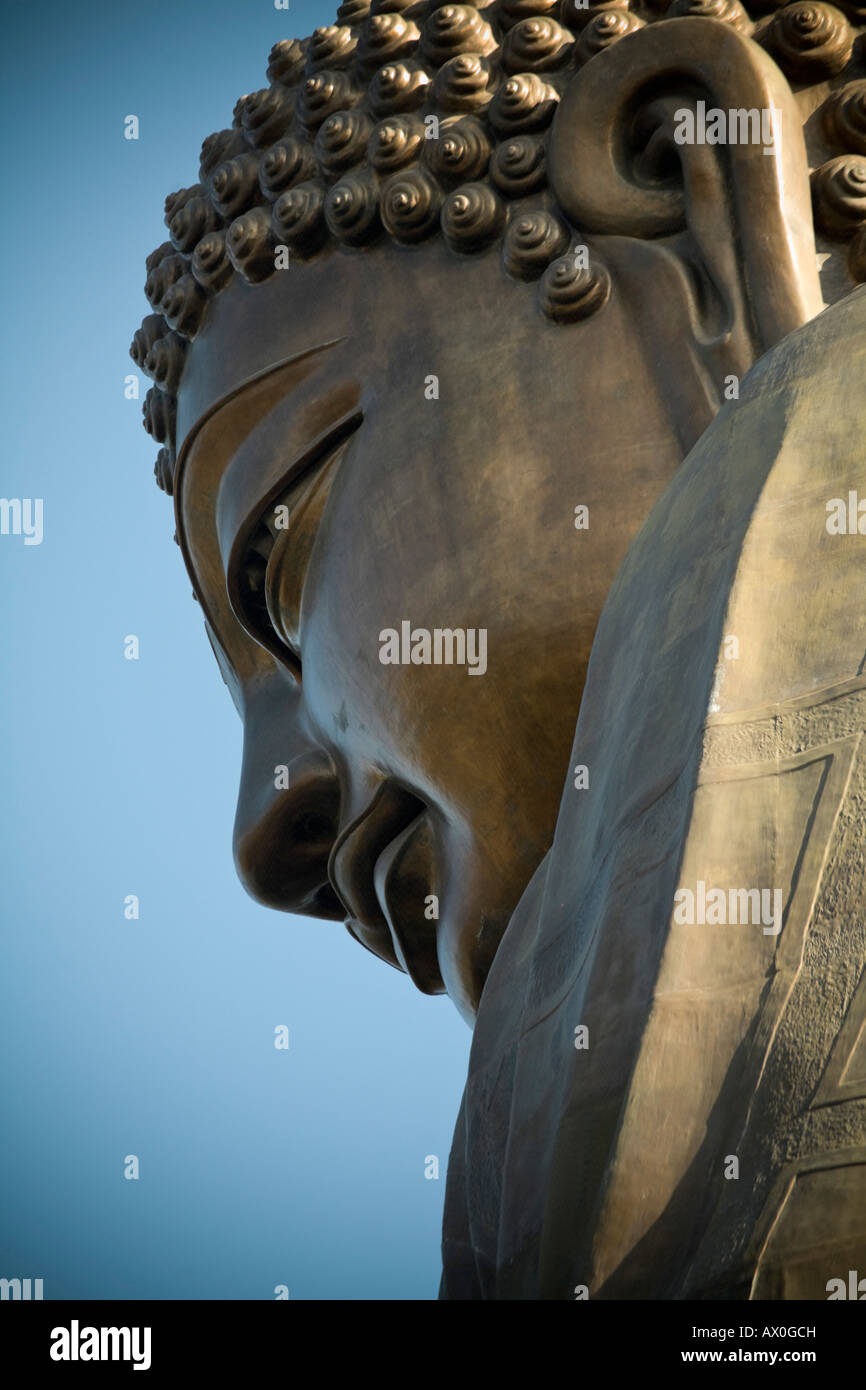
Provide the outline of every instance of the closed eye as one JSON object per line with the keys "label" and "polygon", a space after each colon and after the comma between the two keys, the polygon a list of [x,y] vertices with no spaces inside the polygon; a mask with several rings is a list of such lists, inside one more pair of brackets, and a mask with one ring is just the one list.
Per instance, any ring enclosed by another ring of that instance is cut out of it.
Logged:
{"label": "closed eye", "polygon": [[255,640],[274,654],[299,682],[301,678],[300,632],[300,611],[304,584],[319,527],[331,487],[351,436],[361,423],[361,412],[356,412],[348,419],[344,419],[317,441],[313,451],[292,470],[289,482],[261,509],[241,547],[235,549],[238,560],[230,564],[228,579],[229,597],[238,620]]}

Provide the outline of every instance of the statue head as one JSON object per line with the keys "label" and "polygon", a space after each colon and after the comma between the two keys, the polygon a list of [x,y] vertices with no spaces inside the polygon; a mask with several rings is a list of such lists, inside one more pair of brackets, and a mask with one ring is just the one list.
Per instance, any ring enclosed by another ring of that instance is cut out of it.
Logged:
{"label": "statue head", "polygon": [[866,83],[860,77],[860,6],[799,3],[748,14],[736,0],[675,0],[667,13],[627,0],[499,0],[489,7],[346,0],[334,25],[272,49],[267,87],[238,101],[232,126],[204,140],[198,183],[166,199],[169,239],[148,259],[146,292],[154,311],[135,335],[132,357],[156,382],[144,405],[145,425],[161,444],[156,479],[175,499],[177,533],[221,672],[245,724],[245,742],[234,846],[240,877],[270,907],[334,920],[427,993],[447,991],[470,1020],[507,921],[551,842],[561,796],[583,780],[567,763],[599,611],[631,541],[685,455],[760,353],[866,276]]}

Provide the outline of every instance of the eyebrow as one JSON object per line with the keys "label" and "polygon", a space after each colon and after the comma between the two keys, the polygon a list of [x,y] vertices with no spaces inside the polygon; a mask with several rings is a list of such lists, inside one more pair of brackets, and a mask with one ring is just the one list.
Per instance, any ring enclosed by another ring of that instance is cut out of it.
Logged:
{"label": "eyebrow", "polygon": [[[207,408],[194,422],[183,436],[183,442],[178,452],[175,475],[175,493],[178,494],[183,464],[202,431],[213,422],[215,416],[233,404],[241,401],[255,388],[320,355],[328,353],[349,339],[344,335],[287,357],[244,379],[214,401]],[[290,385],[271,402],[272,407],[292,390]],[[184,393],[181,389],[181,402]]]}
{"label": "eyebrow", "polygon": [[323,384],[320,373],[310,373],[295,389],[276,402],[235,444],[220,477],[216,507],[216,532],[225,570],[240,539],[249,533],[264,510],[314,466],[321,454],[341,437],[355,429],[364,415],[360,402],[360,386],[355,375],[335,377]]}
{"label": "eyebrow", "polygon": [[[186,479],[193,456],[198,457],[201,445],[213,436],[212,457],[219,476],[215,499],[215,509],[224,509],[222,518],[214,514],[220,558],[224,563],[228,554],[220,542],[225,533],[228,507],[222,484],[234,466],[242,482],[244,468],[238,457],[258,434],[263,440],[279,427],[289,433],[281,442],[292,459],[299,458],[309,446],[310,426],[306,416],[312,411],[321,415],[334,391],[323,392],[319,367],[332,366],[331,353],[350,341],[346,336],[294,355],[242,382],[204,414],[184,440],[176,468],[174,492],[176,536],[189,569],[193,572],[185,511],[194,511],[194,497],[187,503]],[[230,522],[230,530],[237,531],[254,501],[269,493],[272,487],[281,483],[287,469],[281,468],[278,476],[262,480],[260,470],[246,467],[247,474],[258,474],[256,485],[244,487]],[[361,389],[353,375],[336,384],[338,400],[327,423],[328,427],[352,405],[356,405]],[[287,404],[299,421],[293,430],[280,418]],[[339,400],[341,384],[345,391],[344,400]],[[267,452],[264,444],[259,457]]]}

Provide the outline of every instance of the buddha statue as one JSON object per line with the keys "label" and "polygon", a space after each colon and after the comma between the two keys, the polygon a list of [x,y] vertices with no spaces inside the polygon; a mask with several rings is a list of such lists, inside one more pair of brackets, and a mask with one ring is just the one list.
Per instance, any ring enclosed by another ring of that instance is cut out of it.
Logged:
{"label": "buddha statue", "polygon": [[866,305],[866,8],[859,4],[640,0],[498,0],[490,6],[345,0],[333,25],[273,47],[264,88],[238,101],[231,126],[203,141],[198,182],[165,200],[169,238],[147,261],[148,316],[133,338],[132,358],[155,382],[144,403],[144,424],[160,445],[156,481],[174,500],[177,535],[219,667],[245,727],[233,854],[252,896],[275,909],[344,923],[353,938],[430,994],[447,993],[474,1031],[469,1073],[448,1169],[442,1298],[822,1298],[866,1256],[866,926],[863,921],[866,647],[859,609],[863,335]]}

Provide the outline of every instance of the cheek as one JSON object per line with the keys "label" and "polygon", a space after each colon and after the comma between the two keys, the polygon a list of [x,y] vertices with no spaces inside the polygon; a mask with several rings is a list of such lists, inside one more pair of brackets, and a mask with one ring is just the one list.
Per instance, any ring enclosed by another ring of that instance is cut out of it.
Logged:
{"label": "cheek", "polygon": [[[386,472],[362,449],[353,449],[331,494],[310,561],[301,607],[301,653],[305,701],[323,736],[359,758],[401,760],[407,776],[418,766],[430,766],[430,742],[441,735],[441,706],[454,696],[453,685],[467,683],[466,671],[450,671],[444,689],[440,671],[424,666],[383,661],[383,633],[409,622],[413,629],[466,624],[465,607],[470,588],[460,570],[468,539],[449,516],[434,525],[410,464]],[[461,715],[470,718],[475,701],[470,698]]]}
{"label": "cheek", "polygon": [[[540,464],[520,476],[522,491],[516,496],[470,484],[472,470],[443,462],[433,486],[427,460],[381,466],[371,453],[368,437],[349,450],[322,520],[305,584],[301,618],[301,648],[305,705],[323,741],[351,766],[373,765],[408,783],[425,800],[476,821],[518,818],[516,790],[539,783],[560,793],[573,723],[568,692],[579,692],[579,651],[563,635],[571,625],[578,583],[574,561],[546,514],[545,472]],[[464,665],[432,664],[383,664],[383,631],[399,632],[404,621],[415,631],[460,630],[467,641]]]}

